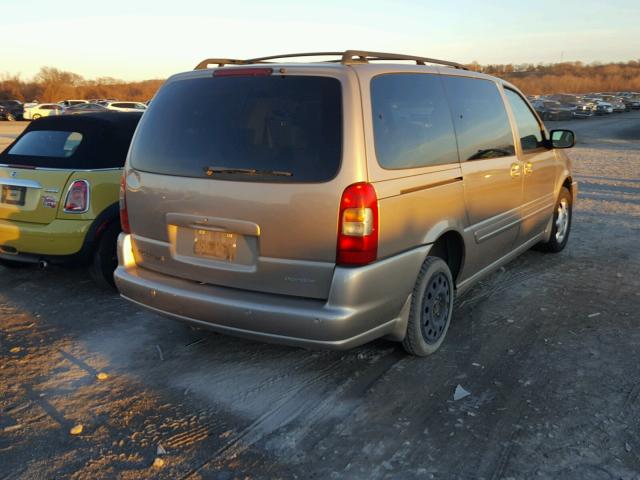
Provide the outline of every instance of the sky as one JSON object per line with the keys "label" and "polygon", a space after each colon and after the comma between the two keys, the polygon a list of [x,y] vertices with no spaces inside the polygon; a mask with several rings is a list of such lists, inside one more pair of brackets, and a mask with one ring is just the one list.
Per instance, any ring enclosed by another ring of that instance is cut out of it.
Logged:
{"label": "sky", "polygon": [[0,73],[18,74],[28,80],[44,65],[74,72],[88,79],[107,76],[127,80],[165,78],[174,73],[191,69],[201,60],[208,57],[247,58],[283,53],[356,49],[410,54],[451,60],[463,63],[530,63],[567,61],[600,62],[640,60],[640,0],[577,1],[571,0],[516,0],[512,1],[470,0],[383,0],[355,1],[225,0],[106,0],[0,0]]}

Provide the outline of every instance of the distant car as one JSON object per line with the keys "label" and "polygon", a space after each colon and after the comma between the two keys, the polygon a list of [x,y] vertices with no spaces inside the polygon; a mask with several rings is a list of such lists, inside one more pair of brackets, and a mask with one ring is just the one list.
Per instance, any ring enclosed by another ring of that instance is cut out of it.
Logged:
{"label": "distant car", "polygon": [[147,106],[140,102],[128,102],[117,101],[113,102],[106,102],[100,103],[110,110],[125,112],[142,112],[146,110]]}
{"label": "distant car", "polygon": [[105,112],[88,115],[50,117],[31,123],[19,137],[0,154],[0,266],[19,267],[25,264],[79,262],[88,264],[93,277],[100,284],[113,284],[113,272],[116,266],[116,239],[120,231],[118,195],[122,170],[132,136],[142,114]]}
{"label": "distant car", "polygon": [[42,103],[24,110],[24,119],[29,120],[35,120],[42,117],[61,115],[65,108],[56,103]]}
{"label": "distant car", "polygon": [[4,120],[12,121],[17,120],[23,120],[24,106],[20,101],[16,100],[0,100],[0,107],[3,107],[5,113],[3,114]]}
{"label": "distant car", "polygon": [[583,97],[583,102],[589,103],[593,105],[594,107],[599,103],[604,102],[604,100],[603,99],[598,97],[589,96],[587,97]]}
{"label": "distant car", "polygon": [[4,107],[0,106],[0,120],[13,121],[15,120],[15,117],[11,113],[9,110]]}
{"label": "distant car", "polygon": [[593,105],[589,103],[581,103],[575,106],[577,107],[572,111],[573,118],[586,118],[593,117],[594,113],[593,112]]}
{"label": "distant car", "polygon": [[86,100],[78,99],[71,99],[69,100],[64,100],[60,102],[58,102],[58,104],[64,107],[70,107],[76,105],[90,103]]}
{"label": "distant car", "polygon": [[68,115],[72,115],[92,113],[104,112],[109,110],[105,107],[96,103],[84,103],[71,106],[63,110],[63,114]]}
{"label": "distant car", "polygon": [[575,105],[578,100],[576,95],[572,94],[555,94],[546,96],[546,99],[559,102],[566,105]]}
{"label": "distant car", "polygon": [[627,110],[635,110],[640,109],[640,98],[626,97],[623,100],[627,108]]}
{"label": "distant car", "polygon": [[593,111],[596,115],[601,115],[612,114],[614,110],[613,109],[612,105],[606,102],[599,102],[594,106]]}
{"label": "distant car", "polygon": [[617,99],[610,102],[614,113],[620,113],[624,112],[628,109],[627,108],[624,102],[620,100]]}
{"label": "distant car", "polygon": [[573,118],[573,112],[574,108],[556,101],[539,100],[532,103],[536,111],[540,116],[543,121],[566,120]]}

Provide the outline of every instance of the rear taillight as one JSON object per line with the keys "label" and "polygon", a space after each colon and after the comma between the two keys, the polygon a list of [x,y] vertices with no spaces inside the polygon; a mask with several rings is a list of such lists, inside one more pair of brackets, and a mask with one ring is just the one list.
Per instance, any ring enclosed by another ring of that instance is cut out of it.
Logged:
{"label": "rear taillight", "polygon": [[119,204],[120,218],[121,228],[124,233],[130,233],[130,227],[128,214],[126,200],[126,179],[124,173],[121,178],[119,200]]}
{"label": "rear taillight", "polygon": [[336,263],[340,265],[352,266],[365,265],[376,260],[378,243],[378,202],[375,190],[371,184],[363,182],[351,185],[345,189],[342,195],[339,213],[339,226]]}
{"label": "rear taillight", "polygon": [[84,213],[88,211],[89,207],[89,183],[85,180],[75,180],[70,186],[67,193],[64,205],[64,213]]}

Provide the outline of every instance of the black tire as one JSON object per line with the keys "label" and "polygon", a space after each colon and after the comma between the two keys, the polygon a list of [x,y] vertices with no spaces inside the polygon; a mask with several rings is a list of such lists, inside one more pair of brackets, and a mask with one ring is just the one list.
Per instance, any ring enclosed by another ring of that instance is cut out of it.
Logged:
{"label": "black tire", "polygon": [[553,215],[551,235],[549,241],[540,243],[538,248],[542,251],[553,253],[557,253],[563,250],[568,242],[572,220],[572,197],[571,193],[566,187],[562,187],[555,206]]}
{"label": "black tire", "polygon": [[449,327],[452,315],[454,296],[454,282],[448,265],[441,259],[437,257],[427,257],[422,266],[414,288],[406,335],[403,344],[404,349],[410,354],[423,357],[435,353],[443,342]]}
{"label": "black tire", "polygon": [[31,118],[32,120],[36,120],[42,117],[41,116],[40,114],[35,114],[34,115],[33,114]]}
{"label": "black tire", "polygon": [[114,271],[117,266],[117,239],[121,230],[118,222],[114,222],[108,226],[101,236],[94,251],[90,268],[90,273],[94,281],[103,287],[115,289],[115,282],[113,276]]}
{"label": "black tire", "polygon": [[13,269],[17,269],[24,268],[30,265],[30,263],[11,260],[4,259],[0,259],[0,265],[7,268]]}

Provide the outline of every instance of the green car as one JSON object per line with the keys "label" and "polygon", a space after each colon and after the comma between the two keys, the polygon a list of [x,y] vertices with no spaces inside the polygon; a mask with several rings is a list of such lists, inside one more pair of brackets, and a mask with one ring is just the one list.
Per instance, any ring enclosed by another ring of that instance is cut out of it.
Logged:
{"label": "green car", "polygon": [[92,275],[99,283],[113,285],[113,271],[117,265],[116,242],[120,229],[118,200],[122,169],[134,131],[142,114],[107,112],[75,116],[60,116],[43,118],[32,122],[22,134],[0,154],[0,264],[6,267],[17,267],[31,263],[44,267],[50,262],[82,262],[89,265]]}

